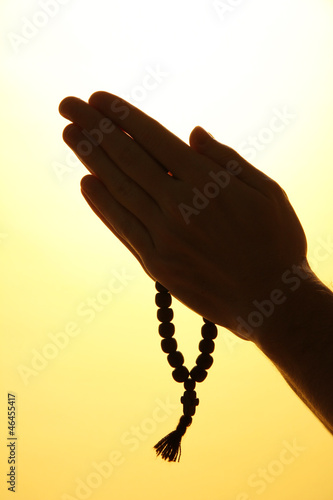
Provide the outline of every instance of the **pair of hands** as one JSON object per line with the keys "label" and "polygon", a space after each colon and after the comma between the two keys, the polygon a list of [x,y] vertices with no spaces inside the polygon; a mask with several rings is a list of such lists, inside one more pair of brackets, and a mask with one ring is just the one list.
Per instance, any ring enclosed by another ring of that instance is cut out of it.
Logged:
{"label": "pair of hands", "polygon": [[275,287],[284,271],[294,265],[300,265],[306,258],[307,245],[304,231],[285,193],[277,183],[250,164],[232,149],[216,141],[199,126],[192,130],[189,146],[165,128],[161,124],[119,97],[105,92],[95,92],[87,103],[75,97],[67,97],[60,103],[59,114],[73,122],[64,129],[63,139],[91,173],[81,180],[82,194],[95,213],[138,260],[147,274],[170,290],[171,294],[198,314],[244,338],[236,317],[246,317],[253,309],[253,300],[265,300]]}

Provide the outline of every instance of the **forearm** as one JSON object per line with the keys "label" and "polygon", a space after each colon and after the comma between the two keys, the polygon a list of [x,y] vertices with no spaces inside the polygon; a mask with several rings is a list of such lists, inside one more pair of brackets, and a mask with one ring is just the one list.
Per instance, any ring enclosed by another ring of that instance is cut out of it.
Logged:
{"label": "forearm", "polygon": [[321,421],[332,434],[333,431],[333,293],[322,283],[317,279],[311,279],[302,282],[300,289],[293,293],[272,317],[272,322],[263,329],[256,340],[256,344],[275,365],[295,392]]}

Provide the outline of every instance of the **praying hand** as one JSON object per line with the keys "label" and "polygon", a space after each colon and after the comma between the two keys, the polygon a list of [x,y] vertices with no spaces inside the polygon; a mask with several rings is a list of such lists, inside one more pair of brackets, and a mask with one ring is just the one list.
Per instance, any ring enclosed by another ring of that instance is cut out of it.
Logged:
{"label": "praying hand", "polygon": [[319,280],[308,264],[306,236],[285,192],[275,181],[253,166],[232,149],[218,142],[199,126],[192,131],[188,145],[165,128],[161,124],[121,98],[105,92],[95,92],[87,103],[75,97],[67,97],[60,103],[60,114],[72,122],[65,128],[63,138],[91,173],[81,180],[82,194],[94,212],[137,259],[149,277],[165,286],[175,298],[211,322],[226,328],[243,339],[253,341],[275,365],[292,388],[329,430],[333,433],[333,400],[330,389],[333,381],[333,293]]}

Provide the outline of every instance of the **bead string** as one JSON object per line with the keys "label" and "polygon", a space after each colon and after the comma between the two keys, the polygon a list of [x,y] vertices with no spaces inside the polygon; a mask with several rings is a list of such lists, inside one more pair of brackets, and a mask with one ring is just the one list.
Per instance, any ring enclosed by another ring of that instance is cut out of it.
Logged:
{"label": "bead string", "polygon": [[184,383],[185,392],[181,399],[183,406],[183,414],[180,419],[177,429],[161,440],[155,446],[157,455],[161,455],[163,459],[170,461],[179,461],[181,454],[180,440],[192,422],[192,417],[195,413],[199,400],[196,396],[195,386],[197,382],[201,382],[207,378],[207,370],[213,365],[213,358],[211,355],[215,347],[214,340],[217,336],[217,328],[215,324],[204,318],[203,319],[204,323],[201,329],[202,339],[199,344],[199,349],[201,353],[196,360],[196,365],[190,372],[184,365],[184,358],[181,352],[177,350],[177,341],[173,338],[175,331],[174,324],[171,322],[173,318],[173,311],[171,307],[172,299],[168,290],[157,281],[155,285],[157,292],[155,296],[155,302],[158,308],[157,317],[160,322],[159,329],[159,334],[162,338],[161,345],[163,352],[168,354],[167,358],[170,365],[173,369],[172,375],[174,380],[180,383]]}

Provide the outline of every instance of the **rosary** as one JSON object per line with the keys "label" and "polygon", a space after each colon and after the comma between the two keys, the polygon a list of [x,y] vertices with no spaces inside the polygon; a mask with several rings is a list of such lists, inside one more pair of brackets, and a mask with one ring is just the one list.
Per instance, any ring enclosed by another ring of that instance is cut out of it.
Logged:
{"label": "rosary", "polygon": [[162,338],[161,345],[162,351],[168,354],[167,358],[170,365],[173,369],[172,376],[174,380],[180,383],[184,383],[185,392],[181,398],[181,402],[183,405],[183,414],[180,419],[176,429],[162,439],[154,446],[157,456],[161,455],[162,459],[172,462],[180,461],[181,451],[181,440],[187,429],[192,423],[192,417],[195,413],[199,400],[196,396],[195,386],[197,382],[202,382],[207,376],[207,371],[213,363],[213,358],[211,354],[215,349],[214,340],[217,336],[217,328],[215,324],[203,318],[204,323],[201,329],[202,339],[199,344],[199,349],[201,353],[196,360],[196,365],[190,372],[184,365],[184,358],[181,352],[177,350],[177,341],[173,338],[175,331],[174,323],[171,323],[173,316],[173,311],[171,308],[172,299],[168,290],[157,281],[155,285],[157,292],[155,298],[155,302],[158,308],[157,317],[160,322],[159,329],[159,334]]}

